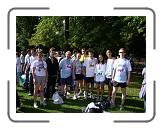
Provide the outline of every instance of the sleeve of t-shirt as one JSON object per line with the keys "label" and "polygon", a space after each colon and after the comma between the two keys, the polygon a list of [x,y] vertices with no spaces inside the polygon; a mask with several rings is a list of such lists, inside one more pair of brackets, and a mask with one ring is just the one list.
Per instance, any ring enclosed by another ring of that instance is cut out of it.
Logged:
{"label": "sleeve of t-shirt", "polygon": [[115,69],[117,64],[117,60],[115,60],[113,65],[113,69]]}
{"label": "sleeve of t-shirt", "polygon": [[127,60],[127,67],[128,71],[132,71],[131,65],[129,60],[128,62]]}
{"label": "sleeve of t-shirt", "polygon": [[143,77],[146,71],[146,69],[144,68],[143,68],[142,73]]}
{"label": "sleeve of t-shirt", "polygon": [[83,67],[86,67],[87,65],[87,61],[85,60],[83,64]]}
{"label": "sleeve of t-shirt", "polygon": [[94,73],[97,73],[97,64],[96,64]]}
{"label": "sleeve of t-shirt", "polygon": [[60,69],[62,69],[63,63],[63,59],[62,59],[59,64]]}
{"label": "sleeve of t-shirt", "polygon": [[44,61],[43,60],[44,64],[44,68],[47,68],[47,63]]}
{"label": "sleeve of t-shirt", "polygon": [[107,64],[105,62],[104,67],[104,72],[106,73]]}
{"label": "sleeve of t-shirt", "polygon": [[36,61],[34,61],[32,67],[36,67]]}

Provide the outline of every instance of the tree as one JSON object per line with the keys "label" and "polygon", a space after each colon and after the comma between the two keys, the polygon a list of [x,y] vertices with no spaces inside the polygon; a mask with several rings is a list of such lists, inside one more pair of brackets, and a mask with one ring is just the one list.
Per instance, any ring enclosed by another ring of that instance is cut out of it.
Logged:
{"label": "tree", "polygon": [[[105,52],[106,50],[110,48],[115,52],[117,53],[114,54],[118,54],[118,52],[119,48],[124,47],[128,50],[128,53],[134,54],[135,58],[136,56],[145,57],[146,53],[146,45],[145,41],[146,35],[146,17],[138,16],[85,16],[79,17],[81,16],[60,17],[58,16],[52,17],[52,16],[50,17],[41,17],[41,19],[39,23],[35,28],[34,30],[35,32],[32,36],[30,40],[30,44],[36,45],[41,44],[48,47],[54,46],[55,48],[68,49],[70,50],[71,48],[80,49],[84,47],[85,48],[90,48],[97,53],[101,52],[101,51]],[[64,20],[66,24],[66,27],[63,22]],[[68,31],[68,36],[66,32],[66,31],[67,29]]]}
{"label": "tree", "polygon": [[29,16],[17,16],[16,19],[16,44],[17,50],[21,51],[22,50],[26,50],[29,46],[29,42],[28,42],[31,37],[34,32],[35,34],[34,27],[35,29],[35,25],[37,25],[39,21],[39,17],[31,16],[33,17]]}

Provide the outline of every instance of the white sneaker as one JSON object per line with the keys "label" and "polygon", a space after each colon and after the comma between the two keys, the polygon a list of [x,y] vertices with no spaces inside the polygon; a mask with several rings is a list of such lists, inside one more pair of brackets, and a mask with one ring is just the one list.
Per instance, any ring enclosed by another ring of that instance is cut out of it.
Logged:
{"label": "white sneaker", "polygon": [[123,111],[124,109],[124,105],[120,105],[120,111]]}
{"label": "white sneaker", "polygon": [[79,98],[82,96],[78,95],[75,97]]}
{"label": "white sneaker", "polygon": [[90,96],[91,99],[95,99],[94,95],[93,94],[91,95]]}
{"label": "white sneaker", "polygon": [[82,93],[81,89],[77,95],[80,96]]}
{"label": "white sneaker", "polygon": [[84,100],[87,100],[88,98],[85,94]]}
{"label": "white sneaker", "polygon": [[44,102],[46,101],[41,102],[40,100],[40,105],[46,106],[48,104]]}
{"label": "white sneaker", "polygon": [[66,95],[66,97],[65,95],[66,99],[70,98],[70,96]]}
{"label": "white sneaker", "polygon": [[37,103],[34,103],[34,108],[38,108]]}
{"label": "white sneaker", "polygon": [[70,95],[69,91],[68,93],[67,91],[66,95]]}
{"label": "white sneaker", "polygon": [[73,97],[73,100],[76,100],[77,98],[75,94]]}
{"label": "white sneaker", "polygon": [[32,95],[29,91],[28,96],[32,96]]}
{"label": "white sneaker", "polygon": [[84,90],[84,99],[86,96],[86,94]]}

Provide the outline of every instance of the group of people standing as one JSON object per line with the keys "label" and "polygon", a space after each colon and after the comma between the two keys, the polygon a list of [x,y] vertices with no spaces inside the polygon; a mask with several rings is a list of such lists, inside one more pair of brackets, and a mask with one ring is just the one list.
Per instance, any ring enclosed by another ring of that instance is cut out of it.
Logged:
{"label": "group of people standing", "polygon": [[[106,50],[107,59],[105,60],[103,54],[98,54],[97,58],[94,57],[94,53],[90,50],[86,53],[86,49],[82,49],[81,52],[76,52],[72,54],[69,50],[65,53],[65,57],[58,60],[56,56],[56,52],[55,48],[50,48],[49,53],[49,57],[46,59],[43,58],[43,52],[40,50],[36,51],[35,49],[30,50],[25,57],[24,65],[20,60],[21,57],[17,56],[17,61],[16,65],[17,67],[21,66],[26,75],[26,80],[24,85],[29,87],[29,95],[33,95],[34,103],[34,108],[38,108],[37,101],[37,96],[39,92],[40,98],[40,104],[45,106],[47,103],[49,98],[51,98],[53,94],[56,90],[55,88],[57,80],[59,80],[60,88],[61,90],[60,95],[65,98],[69,98],[69,89],[74,91],[73,99],[77,99],[81,97],[82,94],[84,94],[84,99],[87,100],[90,96],[91,100],[96,98],[96,101],[102,101],[103,97],[105,84],[108,85],[108,92],[107,101],[109,101],[111,105],[111,109],[115,107],[115,100],[117,91],[119,87],[121,87],[122,95],[120,109],[123,110],[126,97],[126,88],[129,83],[132,69],[131,65],[129,60],[125,58],[126,52],[124,48],[119,48],[119,58],[115,59],[112,55],[112,50]],[[94,83],[97,87],[97,96],[95,96],[94,91]],[[20,74],[20,69],[17,73],[17,79],[19,78]],[[89,90],[89,86],[91,86],[90,93]],[[70,85],[70,89],[69,88]]]}

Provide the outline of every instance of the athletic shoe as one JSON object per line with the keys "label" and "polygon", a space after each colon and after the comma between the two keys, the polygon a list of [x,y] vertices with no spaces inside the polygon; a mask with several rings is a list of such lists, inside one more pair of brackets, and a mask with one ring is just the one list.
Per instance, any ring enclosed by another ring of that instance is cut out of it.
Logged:
{"label": "athletic shoe", "polygon": [[78,96],[80,96],[82,93],[81,89],[77,95]]}
{"label": "athletic shoe", "polygon": [[37,103],[34,103],[34,108],[38,108]]}
{"label": "athletic shoe", "polygon": [[120,105],[120,111],[123,111],[124,109],[124,105]]}
{"label": "athletic shoe", "polygon": [[73,97],[73,100],[76,100],[77,98],[75,94]]}
{"label": "athletic shoe", "polygon": [[98,102],[100,100],[98,96],[96,100]]}
{"label": "athletic shoe", "polygon": [[85,90],[84,93],[84,99],[86,95],[86,94]]}
{"label": "athletic shoe", "polygon": [[110,101],[110,108],[114,108],[115,106],[115,104]]}
{"label": "athletic shoe", "polygon": [[84,100],[87,100],[88,98],[85,94]]}
{"label": "athletic shoe", "polygon": [[46,101],[40,101],[40,105],[46,106],[48,104],[44,102]]}
{"label": "athletic shoe", "polygon": [[66,95],[66,97],[65,95],[66,99],[70,98],[70,96]]}
{"label": "athletic shoe", "polygon": [[68,92],[65,94],[70,95],[70,93]]}
{"label": "athletic shoe", "polygon": [[32,96],[32,95],[29,91],[28,96]]}
{"label": "athletic shoe", "polygon": [[75,97],[79,98],[82,96],[78,95]]}
{"label": "athletic shoe", "polygon": [[94,95],[93,94],[91,95],[90,96],[91,99],[95,99]]}

